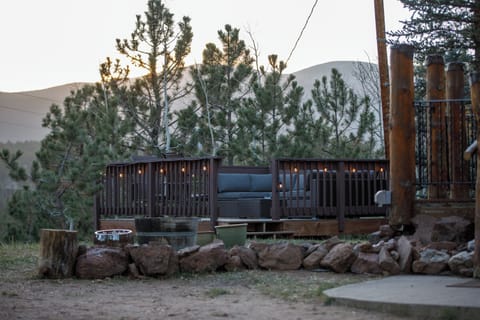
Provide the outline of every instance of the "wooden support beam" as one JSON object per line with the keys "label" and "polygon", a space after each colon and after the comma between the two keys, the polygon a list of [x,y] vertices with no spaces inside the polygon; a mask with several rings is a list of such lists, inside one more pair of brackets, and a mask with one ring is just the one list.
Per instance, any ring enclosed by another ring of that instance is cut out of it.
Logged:
{"label": "wooden support beam", "polygon": [[[477,161],[477,172],[475,194],[475,238],[475,247],[473,259],[474,269],[474,278],[480,278],[480,161]],[[472,110],[474,114],[476,121],[477,128],[480,128],[480,72],[473,72],[470,76],[470,86],[472,106]],[[480,138],[480,129],[477,132],[477,142]]]}
{"label": "wooden support beam", "polygon": [[425,64],[427,68],[426,79],[426,100],[428,101],[427,112],[427,167],[429,175],[428,196],[429,199],[443,199],[447,198],[447,191],[448,185],[443,182],[448,181],[447,146],[447,134],[445,118],[446,116],[446,105],[444,101],[446,96],[445,79],[445,65],[443,56],[439,55],[431,55],[426,58]]}
{"label": "wooden support beam", "polygon": [[454,200],[468,199],[469,197],[468,173],[469,173],[468,163],[463,160],[463,152],[467,146],[466,143],[467,136],[466,132],[465,113],[466,115],[465,106],[458,100],[464,98],[464,87],[465,83],[464,76],[464,63],[449,63],[447,69],[446,75],[447,90],[446,95],[448,102],[448,115],[450,131],[449,144],[449,148],[451,175],[450,198]]}
{"label": "wooden support beam", "polygon": [[410,220],[413,214],[415,195],[415,114],[413,105],[414,99],[413,64],[413,56],[414,50],[412,46],[404,44],[400,44],[392,47],[390,57],[391,61],[390,66],[391,70],[390,111],[390,189],[392,193],[392,202],[389,223],[393,226],[399,226],[410,223]]}

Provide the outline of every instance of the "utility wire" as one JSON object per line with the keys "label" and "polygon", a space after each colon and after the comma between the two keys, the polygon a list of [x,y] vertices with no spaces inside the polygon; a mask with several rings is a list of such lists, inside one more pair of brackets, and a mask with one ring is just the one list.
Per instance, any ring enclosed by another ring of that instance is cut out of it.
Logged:
{"label": "utility wire", "polygon": [[315,0],[315,1],[308,16],[302,29],[291,51],[288,57],[285,62],[288,66],[288,62],[292,56],[300,40],[303,35],[303,33],[305,30],[314,11],[318,3],[318,0]]}
{"label": "utility wire", "polygon": [[27,126],[22,124],[6,121],[0,120],[0,124],[1,123],[14,126],[30,129],[39,130],[47,130],[46,128],[40,127],[42,128],[38,127]]}
{"label": "utility wire", "polygon": [[43,100],[54,103],[59,103],[61,104],[64,103],[57,100],[45,97],[35,95],[24,92],[0,92],[0,94],[17,95],[29,97]]}
{"label": "utility wire", "polygon": [[1,109],[6,109],[19,112],[27,113],[36,115],[45,116],[46,114],[47,113],[42,113],[28,110],[20,109],[19,109],[12,107],[1,105],[0,106]]}

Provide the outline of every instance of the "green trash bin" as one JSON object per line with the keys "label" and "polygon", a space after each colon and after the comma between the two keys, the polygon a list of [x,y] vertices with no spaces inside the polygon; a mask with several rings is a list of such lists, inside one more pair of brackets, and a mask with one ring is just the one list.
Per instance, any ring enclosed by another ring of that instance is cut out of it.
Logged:
{"label": "green trash bin", "polygon": [[232,224],[220,225],[215,227],[217,236],[217,238],[224,242],[226,248],[230,248],[236,245],[242,246],[245,244],[246,240],[247,222],[242,224]]}

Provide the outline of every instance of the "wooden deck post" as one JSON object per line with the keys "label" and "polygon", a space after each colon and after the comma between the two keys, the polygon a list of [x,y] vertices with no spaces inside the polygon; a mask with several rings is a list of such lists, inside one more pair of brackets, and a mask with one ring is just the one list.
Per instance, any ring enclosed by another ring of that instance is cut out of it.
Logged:
{"label": "wooden deck post", "polygon": [[[473,258],[474,270],[474,278],[480,278],[480,161],[477,160],[477,171],[475,193],[475,216],[474,220],[475,230],[475,249]],[[480,72],[473,72],[470,76],[470,84],[471,94],[472,108],[476,121],[477,128],[480,128]],[[477,132],[477,141],[480,141],[480,129]]]}
{"label": "wooden deck post", "polygon": [[427,169],[429,173],[428,199],[446,199],[448,186],[446,183],[448,179],[447,150],[446,111],[446,104],[441,100],[445,100],[445,65],[443,56],[439,55],[431,55],[426,58],[425,64],[427,68],[426,79],[426,99],[428,103],[427,112]]}
{"label": "wooden deck post", "polygon": [[208,201],[209,201],[208,205],[210,213],[211,221],[211,226],[212,230],[216,230],[214,228],[218,223],[218,211],[217,198],[218,168],[221,162],[221,158],[213,157],[209,161],[209,180]]}
{"label": "wooden deck post", "polygon": [[345,168],[345,163],[341,160],[338,164],[336,178],[336,194],[337,212],[338,232],[342,234],[345,230],[345,219],[346,203],[345,205],[346,197],[345,178],[347,174],[350,176],[351,172],[346,173]]}
{"label": "wooden deck post", "polygon": [[414,107],[413,56],[414,50],[411,45],[401,44],[391,47],[390,63],[391,73],[390,110],[391,114],[390,119],[390,188],[392,195],[392,201],[389,222],[391,226],[398,226],[410,223],[414,208],[415,190],[415,116]]}
{"label": "wooden deck post", "polygon": [[270,215],[273,221],[274,220],[280,220],[280,200],[279,195],[277,191],[277,188],[279,184],[279,175],[280,175],[278,166],[278,162],[275,158],[271,162],[272,184],[272,202]]}
{"label": "wooden deck post", "polygon": [[466,182],[468,181],[468,162],[463,160],[463,153],[470,142],[466,143],[465,112],[464,104],[456,100],[464,98],[464,63],[449,63],[447,69],[447,84],[448,114],[450,130],[449,143],[449,148],[451,175],[451,191],[450,198],[456,200],[465,199],[469,199],[469,186]]}

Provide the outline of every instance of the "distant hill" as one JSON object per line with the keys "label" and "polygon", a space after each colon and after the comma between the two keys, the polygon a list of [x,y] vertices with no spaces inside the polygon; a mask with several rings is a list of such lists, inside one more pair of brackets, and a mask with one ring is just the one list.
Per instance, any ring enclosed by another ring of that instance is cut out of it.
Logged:
{"label": "distant hill", "polygon": [[[42,120],[52,104],[62,105],[65,98],[70,95],[70,92],[80,88],[87,83],[72,83],[41,90],[11,93],[7,92],[0,92],[0,142],[40,141],[49,131],[41,127]],[[305,89],[305,100],[311,97],[311,89],[316,79],[320,79],[324,76],[330,77],[332,67],[335,68],[343,75],[343,78],[351,88],[360,93],[361,85],[357,79],[353,75],[356,64],[366,62],[340,61],[336,61],[317,65],[293,73],[296,77],[297,82]],[[188,101],[180,101],[176,104],[178,109],[188,105]]]}
{"label": "distant hill", "polygon": [[70,92],[78,89],[82,87],[85,83],[72,83],[64,85],[40,90],[10,93],[6,92],[0,92],[0,142],[39,141],[45,136],[48,131],[41,126],[43,118],[49,110],[50,106],[54,104],[62,105],[65,97],[69,96]]}

